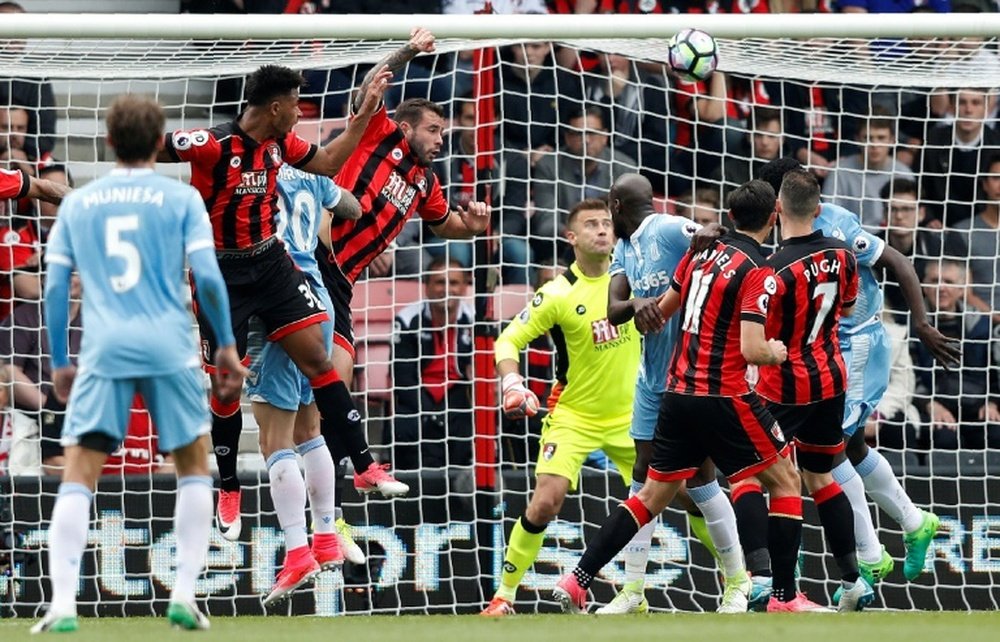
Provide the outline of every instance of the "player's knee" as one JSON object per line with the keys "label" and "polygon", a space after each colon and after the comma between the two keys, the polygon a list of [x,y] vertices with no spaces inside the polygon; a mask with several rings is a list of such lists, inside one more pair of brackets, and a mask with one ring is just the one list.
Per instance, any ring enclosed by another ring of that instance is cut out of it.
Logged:
{"label": "player's knee", "polygon": [[774,464],[759,476],[773,496],[792,496],[801,494],[801,477],[788,457],[779,457]]}
{"label": "player's knee", "polygon": [[540,496],[537,494],[533,496],[531,501],[525,512],[525,514],[531,523],[539,526],[546,525],[552,521],[560,512],[563,502],[564,497],[546,496]]}
{"label": "player's knee", "polygon": [[834,482],[832,475],[829,471],[823,472],[814,472],[803,467],[801,475],[803,481],[808,491],[811,493],[826,487]]}
{"label": "player's knee", "polygon": [[855,439],[856,432],[847,442],[845,450],[846,454],[852,465],[856,466],[864,460],[868,453],[869,447],[865,441],[862,433],[861,439]]}

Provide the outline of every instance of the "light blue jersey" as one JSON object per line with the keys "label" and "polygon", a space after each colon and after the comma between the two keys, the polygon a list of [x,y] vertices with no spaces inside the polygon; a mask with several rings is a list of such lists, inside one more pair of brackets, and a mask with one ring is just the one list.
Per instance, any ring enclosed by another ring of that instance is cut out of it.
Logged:
{"label": "light blue jersey", "polygon": [[279,197],[278,234],[296,265],[312,279],[314,285],[322,285],[314,253],[318,240],[318,233],[321,220],[321,208],[331,210],[340,202],[341,190],[329,177],[307,173],[285,164],[279,169],[277,187]]}
{"label": "light blue jersey", "polygon": [[[314,291],[331,318],[322,324],[325,343],[328,351],[332,349],[333,325],[333,306],[319,273],[314,253],[317,245],[322,209],[331,209],[339,203],[342,191],[330,178],[307,173],[285,165],[279,170],[277,186],[279,197],[278,232],[295,264],[311,279]],[[280,345],[268,342],[251,368],[247,389],[250,400],[267,403],[283,410],[294,411],[313,402],[313,393],[309,381],[298,369]]]}
{"label": "light blue jersey", "polygon": [[841,318],[839,327],[841,336],[853,334],[859,326],[866,325],[882,313],[883,295],[881,287],[873,269],[885,248],[884,241],[863,229],[858,215],[840,206],[824,203],[814,224],[814,228],[822,231],[825,236],[836,238],[845,242],[855,253],[859,270],[859,288],[857,301],[852,315]]}
{"label": "light blue jersey", "polygon": [[887,388],[890,374],[891,346],[886,336],[881,320],[883,293],[873,269],[885,248],[884,241],[861,228],[859,215],[837,205],[822,204],[820,214],[813,226],[827,236],[842,240],[854,251],[859,269],[859,293],[853,314],[840,318],[839,335],[841,351],[848,369],[848,387],[845,400],[844,432],[848,438],[865,425],[868,418],[876,408]]}
{"label": "light blue jersey", "polygon": [[[617,241],[609,271],[611,275],[624,274],[628,280],[633,296],[637,298],[657,297],[667,291],[676,267],[690,246],[692,236],[701,226],[686,218],[668,215],[650,215],[645,218],[630,238]],[[677,338],[678,315],[674,315],[659,333],[643,335],[642,350],[630,434],[636,440],[652,440],[662,393],[666,386],[667,367]]]}
{"label": "light blue jersey", "polygon": [[185,261],[189,263],[198,287],[198,298],[221,346],[234,346],[227,292],[215,258],[212,228],[203,202],[196,189],[146,169],[118,169],[70,194],[62,204],[45,253],[49,271],[44,299],[54,368],[69,366],[65,339],[71,269],[79,272],[83,289],[83,336],[77,374],[71,391],[61,442],[65,446],[78,445],[87,434],[102,433],[119,444],[125,437],[132,398],[140,392],[157,426],[160,448],[170,452],[187,445],[210,431],[211,423],[187,299]]}
{"label": "light blue jersey", "polygon": [[186,255],[214,247],[213,233],[203,201],[194,188],[146,169],[117,169],[71,193],[63,202],[47,245],[46,262],[77,269],[82,281],[84,331],[79,359],[79,370],[110,378],[142,377],[171,373],[199,365],[199,356],[187,307]]}

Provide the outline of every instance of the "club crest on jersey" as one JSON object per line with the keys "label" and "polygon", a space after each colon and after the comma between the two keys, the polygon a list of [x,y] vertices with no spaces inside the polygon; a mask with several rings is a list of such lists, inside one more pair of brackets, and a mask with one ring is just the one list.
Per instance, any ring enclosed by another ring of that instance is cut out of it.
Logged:
{"label": "club crest on jersey", "polygon": [[780,442],[785,442],[784,436],[779,424],[776,421],[772,426],[770,431],[773,437]]}
{"label": "club crest on jersey", "polygon": [[268,182],[267,172],[263,170],[257,171],[249,171],[241,172],[240,177],[240,181],[234,192],[235,195],[266,194]]}
{"label": "club crest on jersey", "polygon": [[395,171],[390,173],[389,177],[381,191],[381,195],[390,203],[400,211],[407,212],[416,197],[417,189],[412,185],[401,175]]}
{"label": "club crest on jersey", "polygon": [[281,155],[280,150],[277,145],[272,144],[268,148],[268,152],[275,166],[280,166],[282,163],[282,159]]}
{"label": "club crest on jersey", "polygon": [[557,449],[557,444],[550,442],[544,445],[542,453],[543,459],[547,461],[551,460],[555,453]]}
{"label": "club crest on jersey", "polygon": [[592,330],[593,340],[596,346],[617,340],[620,336],[618,327],[613,324],[606,318],[598,320],[592,321]]}

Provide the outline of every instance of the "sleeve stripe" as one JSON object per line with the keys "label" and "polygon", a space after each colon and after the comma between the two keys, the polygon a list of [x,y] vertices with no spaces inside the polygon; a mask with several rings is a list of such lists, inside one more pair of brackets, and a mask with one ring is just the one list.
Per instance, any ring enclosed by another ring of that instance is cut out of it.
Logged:
{"label": "sleeve stripe", "polygon": [[740,316],[741,321],[758,322],[756,323],[764,324],[766,321],[766,317],[763,315],[755,312],[751,312],[743,311]]}
{"label": "sleeve stripe", "polygon": [[625,272],[624,268],[616,268],[618,269],[613,269],[609,271],[609,276],[614,276],[620,274],[624,274]]}
{"label": "sleeve stripe", "polygon": [[22,184],[18,194],[13,198],[17,199],[21,199],[25,197],[30,190],[32,178],[24,169],[20,170]]}
{"label": "sleeve stripe", "polygon": [[311,144],[309,150],[302,159],[292,164],[294,168],[300,169],[309,163],[315,156],[317,154],[318,148],[315,144]]}
{"label": "sleeve stripe", "polygon": [[185,253],[189,255],[195,252],[204,249],[214,249],[214,241],[206,239],[202,239],[193,242],[187,245]]}
{"label": "sleeve stripe", "polygon": [[72,259],[64,255],[48,252],[45,256],[46,263],[52,263],[66,266],[73,269],[74,265]]}

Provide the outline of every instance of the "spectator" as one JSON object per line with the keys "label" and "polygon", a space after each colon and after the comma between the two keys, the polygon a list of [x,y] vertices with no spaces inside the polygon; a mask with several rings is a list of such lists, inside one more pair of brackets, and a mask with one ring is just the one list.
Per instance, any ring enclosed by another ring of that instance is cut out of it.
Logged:
{"label": "spectator", "polygon": [[601,108],[592,106],[573,114],[564,132],[564,143],[559,154],[545,156],[534,168],[532,181],[535,209],[530,222],[530,232],[536,257],[546,260],[552,257],[557,239],[563,238],[566,216],[575,204],[585,199],[605,198],[615,176],[637,171],[636,161],[608,145],[609,137]]}
{"label": "spectator", "polygon": [[723,195],[727,195],[730,191],[756,177],[759,168],[782,155],[783,149],[783,132],[781,120],[781,112],[777,109],[765,106],[756,106],[752,113],[750,127],[740,145],[733,153],[727,154],[723,163],[715,172],[713,176],[714,180],[721,181]]}
{"label": "spectator", "polygon": [[[504,283],[527,283],[525,267],[530,263],[527,236],[528,181],[527,160],[522,154],[504,152],[496,156],[500,165],[495,168],[491,191],[494,220],[493,231],[499,235],[501,246],[501,261]],[[475,153],[476,147],[476,103],[470,95],[453,102],[455,113],[444,158],[436,162],[434,170],[441,180],[452,208],[467,207],[469,202],[476,200],[477,176]],[[472,264],[472,243],[451,241],[446,244],[450,250],[449,257],[457,259],[467,268]],[[430,235],[424,234],[423,248],[427,261],[432,256],[442,256],[444,244]]]}
{"label": "spectator", "polygon": [[[62,448],[59,443],[65,407],[52,392],[51,366],[49,356],[51,352],[46,331],[43,307],[38,301],[18,307],[0,326],[0,359],[9,366],[11,372],[13,409],[34,426],[30,433],[40,436],[40,448],[43,471],[47,474],[58,474],[57,466],[62,466]],[[79,355],[82,333],[80,278],[74,275],[71,286],[69,349],[71,355]]]}
{"label": "spectator", "polygon": [[676,201],[676,215],[688,218],[701,225],[720,222],[719,194],[717,190],[709,188],[700,188],[692,192],[687,192],[678,197]]}
{"label": "spectator", "polygon": [[895,142],[894,123],[886,112],[876,107],[871,118],[866,119],[858,131],[858,141],[861,146],[860,153],[839,157],[823,184],[822,192],[826,201],[843,207],[859,215],[863,226],[873,232],[883,224],[885,199],[880,195],[883,188],[895,176],[912,178],[913,174],[910,168],[895,159],[892,152]]}
{"label": "spectator", "polygon": [[0,321],[8,318],[16,306],[25,301],[36,301],[41,297],[42,287],[39,269],[42,255],[42,245],[35,220],[29,216],[11,215],[0,228]]}
{"label": "spectator", "polygon": [[1000,150],[1000,134],[986,126],[986,118],[990,108],[991,98],[986,90],[978,88],[963,88],[956,93],[957,112],[954,124],[936,128],[930,132],[923,152],[921,184],[923,189],[922,197],[927,204],[932,217],[941,221],[947,226],[953,226],[973,215],[976,200],[977,177],[985,162]]}
{"label": "spectator", "polygon": [[392,439],[385,442],[393,444],[393,464],[400,470],[426,469],[469,465],[472,460],[471,362],[473,349],[472,327],[475,320],[474,310],[464,299],[468,293],[467,274],[457,262],[439,258],[432,262],[424,276],[424,300],[403,308],[396,317],[393,339],[392,372],[395,401]]}
{"label": "spectator", "polygon": [[[910,178],[896,178],[882,187],[880,194],[884,207],[883,222],[884,228],[877,234],[889,245],[911,260],[919,278],[923,279],[927,264],[944,258],[961,261],[968,255],[968,249],[962,234],[953,230],[933,229],[927,226],[929,222],[926,209],[918,200],[918,185]],[[900,323],[907,324],[906,313],[908,308],[898,283],[887,281],[884,290],[887,308],[893,311]]]}
{"label": "spectator", "polygon": [[721,71],[715,71],[707,81],[692,84],[680,83],[674,94],[676,106],[674,124],[675,128],[668,189],[672,193],[682,193],[696,188],[697,183],[712,179],[720,163],[724,146],[727,90],[727,77]]}
{"label": "spectator", "polygon": [[855,141],[859,114],[868,114],[868,94],[860,89],[844,86],[824,86],[817,83],[806,84],[795,81],[776,81],[768,84],[768,91],[773,103],[783,108],[784,118],[785,141],[792,156],[817,175],[820,180],[825,179],[836,158],[852,151],[853,145],[844,145],[843,141]]}
{"label": "spectator", "polygon": [[949,370],[935,362],[922,344],[918,345],[916,360],[919,370],[918,407],[923,406],[923,412],[932,429],[931,447],[935,449],[967,449],[1000,448],[1000,411],[995,394],[999,383],[990,316],[967,306],[965,297],[968,287],[967,271],[959,262],[944,260],[939,264],[930,262],[925,273],[924,292],[933,323],[942,334],[962,341],[961,365]]}
{"label": "spectator", "polygon": [[835,4],[838,10],[843,13],[911,13],[918,7],[927,5],[934,11],[940,13],[947,13],[951,11],[951,0],[928,0],[924,3],[917,0],[836,0]]}
{"label": "spectator", "polygon": [[[56,125],[55,99],[51,85],[47,80],[27,79],[0,79],[0,106],[20,106],[27,110],[29,118],[26,139],[26,151],[31,159],[38,161],[50,158],[54,145],[54,137]],[[0,2],[0,14],[9,13],[25,13],[23,7],[15,2]],[[7,51],[12,48],[8,44]]]}
{"label": "spectator", "polygon": [[581,76],[557,67],[552,60],[552,45],[548,42],[529,42],[510,46],[502,56],[498,90],[501,95],[498,106],[501,138],[504,142],[504,148],[531,152],[530,161],[532,166],[544,155],[554,153],[557,142],[558,128],[568,122],[568,116],[580,108],[583,92]]}
{"label": "spectator", "polygon": [[10,150],[19,150],[24,151],[26,147],[26,140],[29,124],[29,115],[27,109],[17,106],[0,107],[0,152],[6,152]]}
{"label": "spectator", "polygon": [[10,410],[10,367],[0,367],[0,477],[12,474],[9,469],[9,464],[14,447],[14,431],[12,417]]}
{"label": "spectator", "polygon": [[637,161],[641,172],[652,182],[656,194],[666,193],[666,181],[668,149],[670,139],[669,102],[666,76],[653,74],[640,68],[637,62],[619,54],[605,54],[600,56],[600,74],[589,75],[586,96],[588,101],[602,105],[605,109],[605,121],[614,133],[611,141],[614,149]]}
{"label": "spectator", "polygon": [[1000,245],[997,240],[1000,233],[1000,154],[993,154],[986,162],[981,180],[981,194],[984,205],[979,213],[959,226],[967,236],[968,242],[973,296],[969,302],[981,311],[994,313],[1000,306]]}

